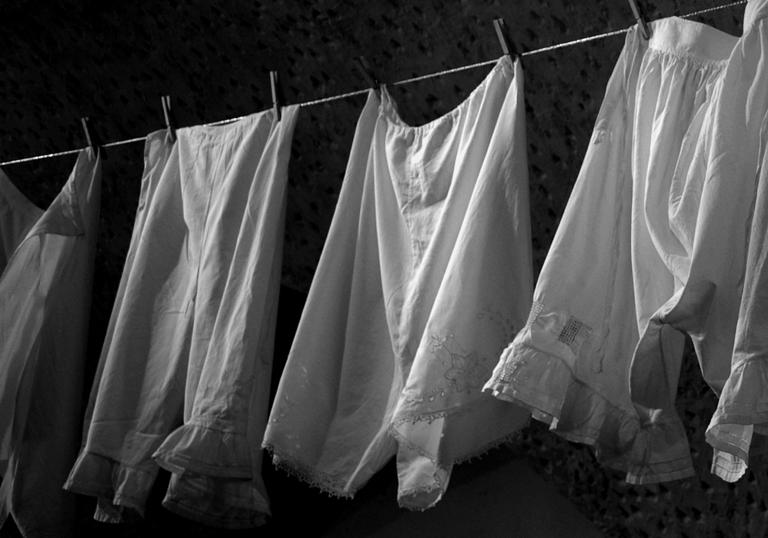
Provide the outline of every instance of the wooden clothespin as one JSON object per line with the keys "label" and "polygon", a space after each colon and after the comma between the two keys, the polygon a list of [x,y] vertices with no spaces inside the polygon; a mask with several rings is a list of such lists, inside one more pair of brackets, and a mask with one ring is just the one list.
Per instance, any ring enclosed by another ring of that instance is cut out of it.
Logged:
{"label": "wooden clothespin", "polygon": [[167,138],[171,144],[176,141],[175,123],[171,105],[171,99],[170,95],[161,95],[161,101],[167,133]]}
{"label": "wooden clothespin", "polygon": [[499,17],[493,20],[493,23],[497,37],[504,55],[506,55],[515,58],[520,57],[515,47],[513,42],[509,39],[506,25],[503,18]]}
{"label": "wooden clothespin", "polygon": [[93,152],[96,157],[100,156],[105,159],[102,149],[96,136],[90,124],[90,117],[81,117],[81,122],[84,133],[88,146]]}
{"label": "wooden clothespin", "polygon": [[651,29],[637,1],[638,0],[628,0],[633,13],[633,15],[639,26],[642,36],[647,40],[651,37]]}
{"label": "wooden clothespin", "polygon": [[281,95],[279,84],[278,74],[277,71],[269,71],[270,82],[271,92],[274,110],[276,119],[280,121],[280,109],[282,105]]}
{"label": "wooden clothespin", "polygon": [[368,84],[370,88],[377,92],[379,91],[380,82],[374,74],[370,66],[365,57],[361,55],[356,58],[356,64],[362,75]]}

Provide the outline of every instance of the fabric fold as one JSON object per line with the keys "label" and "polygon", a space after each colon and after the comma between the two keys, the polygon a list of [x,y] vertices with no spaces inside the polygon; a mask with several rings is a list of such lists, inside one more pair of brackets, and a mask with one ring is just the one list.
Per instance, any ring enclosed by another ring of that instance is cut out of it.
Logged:
{"label": "fabric fold", "polygon": [[359,119],[338,205],[276,397],[263,443],[278,464],[333,495],[351,496],[393,456],[397,458],[400,505],[423,510],[438,502],[448,485],[452,466],[507,439],[527,422],[528,413],[496,401],[479,391],[505,341],[521,325],[530,303],[532,275],[522,68],[507,57],[500,59],[482,83],[455,109],[423,126],[410,126],[400,118],[395,103],[384,86],[379,97],[372,91]]}
{"label": "fabric fold", "polygon": [[[718,406],[709,424],[706,435],[707,441],[714,449],[712,472],[728,482],[737,481],[747,470],[751,446],[768,436],[768,340],[765,335],[768,313],[765,286],[767,273],[766,269],[768,202],[768,75],[766,71],[766,50],[768,43],[768,2],[752,0],[747,6],[744,25],[745,33],[729,64],[725,79],[722,102],[717,112],[715,125],[716,133],[710,151],[717,159],[711,175],[720,189],[719,197],[728,200],[736,213],[728,227],[733,237],[730,258],[723,263],[722,272],[736,273],[739,294],[732,301],[724,319],[733,337],[731,347],[715,346],[702,366],[708,379],[715,378],[714,387],[719,394]],[[715,242],[717,229],[713,229],[710,234]]]}
{"label": "fabric fold", "polygon": [[591,445],[604,465],[625,471],[630,483],[646,483],[683,478],[694,474],[686,436],[673,405],[684,341],[683,333],[705,317],[714,296],[704,277],[690,279],[702,205],[706,206],[706,146],[713,107],[717,100],[728,60],[738,39],[702,24],[673,17],[652,22],[652,38],[646,42],[632,27],[608,85],[584,161],[539,277],[528,322],[506,349],[484,389],[498,398],[526,406],[554,432],[570,440]]}
{"label": "fabric fold", "polygon": [[227,125],[190,127],[177,130],[177,142],[171,146],[162,130],[147,136],[144,177],[132,240],[91,396],[83,449],[66,485],[69,490],[104,497],[98,516],[113,521],[125,516],[125,507],[141,513],[159,466],[173,473],[163,506],[186,517],[221,528],[245,528],[262,524],[269,514],[269,500],[261,476],[261,442],[267,413],[280,271],[289,155],[299,107],[284,107],[279,121],[272,110],[254,114]]}
{"label": "fabric fold", "polygon": [[0,172],[0,220],[1,235],[0,276],[0,474],[4,478],[0,490],[0,527],[10,513],[23,536],[73,536],[75,521],[75,498],[59,488],[77,454],[81,415],[81,393],[84,379],[91,290],[100,207],[101,169],[99,158],[87,149],[79,153],[67,182],[45,212],[39,209],[21,195]]}

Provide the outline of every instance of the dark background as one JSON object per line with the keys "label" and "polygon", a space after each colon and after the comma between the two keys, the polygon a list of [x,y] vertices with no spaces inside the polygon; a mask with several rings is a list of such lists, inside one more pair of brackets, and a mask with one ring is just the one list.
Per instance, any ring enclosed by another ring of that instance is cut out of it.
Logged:
{"label": "dark background", "polygon": [[[170,93],[180,127],[247,114],[271,106],[268,70],[277,69],[289,104],[362,88],[367,85],[354,68],[354,56],[365,54],[381,81],[392,81],[498,57],[501,52],[490,21],[502,15],[518,48],[527,50],[629,26],[633,21],[628,4],[620,0],[577,2],[563,0],[507,1],[428,0],[421,2],[327,0],[312,2],[237,0],[126,2],[1,0],[0,5],[0,161],[85,145],[78,118],[88,114],[103,141],[141,136],[164,125],[159,96]],[[695,357],[688,349],[677,402],[690,437],[698,478],[645,487],[626,486],[621,475],[600,468],[588,448],[563,441],[534,423],[519,440],[455,471],[454,481],[471,480],[474,471],[493,469],[511,458],[524,458],[596,525],[610,536],[762,536],[768,528],[766,465],[756,460],[740,483],[729,485],[709,473],[711,452],[703,435],[716,402],[714,395],[701,381]],[[623,44],[623,35],[524,58],[528,127],[532,221],[536,271],[540,267],[576,177],[609,76]],[[355,124],[365,98],[361,96],[301,110],[292,152],[275,374],[279,377],[333,213]],[[92,306],[89,377],[94,371],[130,237],[142,169],[142,143],[108,149],[103,169],[102,211]],[[281,474],[266,461],[264,472],[273,502],[274,519],[266,527],[234,535],[280,535],[310,526],[319,533],[333,526],[362,503],[394,502],[396,478],[393,467],[384,468],[353,502],[330,499]],[[406,121],[420,124],[443,114],[462,101],[489,70],[489,66],[390,89]],[[136,536],[173,532],[189,536],[225,535],[176,517],[159,507],[164,489],[161,479],[145,520],[114,528],[91,522],[92,502],[83,498],[81,532],[99,536]],[[71,156],[5,167],[5,172],[31,200],[45,208],[63,185],[75,159]],[[650,18],[682,14],[722,3],[717,0],[659,0],[644,3]],[[740,34],[743,5],[695,18],[731,33]]]}

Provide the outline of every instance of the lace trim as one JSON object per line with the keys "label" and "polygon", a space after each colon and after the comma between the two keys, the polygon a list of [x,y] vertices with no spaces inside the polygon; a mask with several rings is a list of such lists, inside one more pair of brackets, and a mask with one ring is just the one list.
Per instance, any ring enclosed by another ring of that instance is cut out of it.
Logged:
{"label": "lace trim", "polygon": [[295,458],[287,455],[279,450],[273,444],[267,444],[262,447],[272,456],[272,461],[274,466],[287,474],[324,493],[331,497],[339,498],[352,499],[357,491],[347,491],[344,482],[330,475],[301,462]]}
{"label": "lace trim", "polygon": [[[445,411],[402,417],[391,424],[388,429],[388,433],[400,444],[422,456],[427,458],[437,466],[445,467],[436,461],[433,454],[428,453],[419,446],[412,443],[402,434],[395,429],[405,423],[409,423],[414,424],[418,422],[426,422],[430,423],[439,418],[445,418],[450,415],[453,416],[470,411],[464,408],[453,411]],[[504,445],[509,444],[520,439],[522,435],[521,430],[526,426],[522,426],[520,429],[508,434],[502,436],[461,457],[456,458],[448,464],[451,466],[482,458],[487,452]]]}

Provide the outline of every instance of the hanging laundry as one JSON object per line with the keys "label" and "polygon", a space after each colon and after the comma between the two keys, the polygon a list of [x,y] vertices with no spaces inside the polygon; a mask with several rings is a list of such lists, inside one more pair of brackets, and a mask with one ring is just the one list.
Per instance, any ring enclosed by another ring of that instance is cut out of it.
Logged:
{"label": "hanging laundry", "polygon": [[[701,246],[718,252],[714,268],[700,276],[716,285],[712,306],[718,306],[720,289],[728,293],[728,309],[713,319],[713,323],[725,324],[734,335],[729,342],[711,344],[706,340],[699,343],[709,352],[702,364],[705,377],[721,397],[707,431],[707,441],[715,448],[711,471],[727,481],[735,481],[745,473],[754,434],[768,435],[768,365],[765,360],[768,324],[766,294],[766,230],[768,215],[768,123],[768,71],[766,67],[766,47],[768,43],[768,0],[751,0],[746,7],[743,35],[729,60],[723,83],[723,91],[714,115],[712,141],[708,149],[712,156],[707,175],[712,186],[712,203],[716,208],[726,202],[732,210],[729,219],[711,222]],[[709,323],[701,332],[707,338],[711,327]],[[732,350],[725,346],[732,343]]]}
{"label": "hanging laundry", "polygon": [[527,422],[528,412],[491,399],[480,390],[505,342],[523,325],[531,300],[532,268],[522,68],[505,55],[464,102],[448,114],[419,127],[410,126],[401,119],[386,88],[370,92],[358,124],[337,208],[274,402],[264,440],[276,463],[330,494],[350,497],[392,457],[396,455],[400,505],[415,509],[433,507],[446,490],[453,465],[503,441]]}
{"label": "hanging laundry", "polygon": [[4,174],[0,172],[0,438],[0,528],[10,513],[23,537],[73,536],[75,531],[75,496],[60,489],[78,451],[82,412],[82,402],[91,290],[100,205],[101,167],[99,159],[89,150],[82,150],[66,184],[46,211],[37,208],[18,191]]}
{"label": "hanging laundry", "polygon": [[[710,344],[719,346],[728,331],[706,320],[714,289],[695,275],[694,266],[706,267],[717,253],[699,251],[702,219],[713,219],[709,225],[731,228],[726,207],[712,213],[707,209],[712,200],[707,163],[706,142],[712,135],[708,119],[718,98],[727,61],[738,39],[697,22],[671,18],[653,22],[651,40],[642,40],[636,27],[631,29],[608,85],[585,159],[539,278],[528,324],[505,350],[485,389],[499,398],[528,406],[536,417],[567,439],[592,445],[603,464],[626,471],[628,482],[643,483],[682,478],[694,474],[686,437],[673,405],[684,344],[684,329],[697,339],[696,331],[707,322]],[[665,412],[647,410],[648,401],[660,398]],[[737,273],[718,294],[735,293]],[[669,317],[672,303],[683,309],[674,320]],[[726,233],[718,236],[720,243],[733,241]],[[649,357],[656,352],[664,359],[655,362]],[[736,185],[734,195],[745,195]],[[632,369],[632,387],[627,383]]]}
{"label": "hanging laundry", "polygon": [[170,146],[162,130],[147,136],[144,176],[134,231],[87,413],[84,446],[66,484],[67,489],[100,498],[95,518],[104,521],[121,521],[125,507],[141,513],[160,466],[172,472],[163,505],[178,514],[214,526],[229,528],[251,527],[263,523],[270,511],[267,494],[261,478],[261,442],[266,421],[280,273],[289,153],[299,107],[284,107],[279,121],[271,109],[223,126],[202,126],[178,129],[176,145]]}

